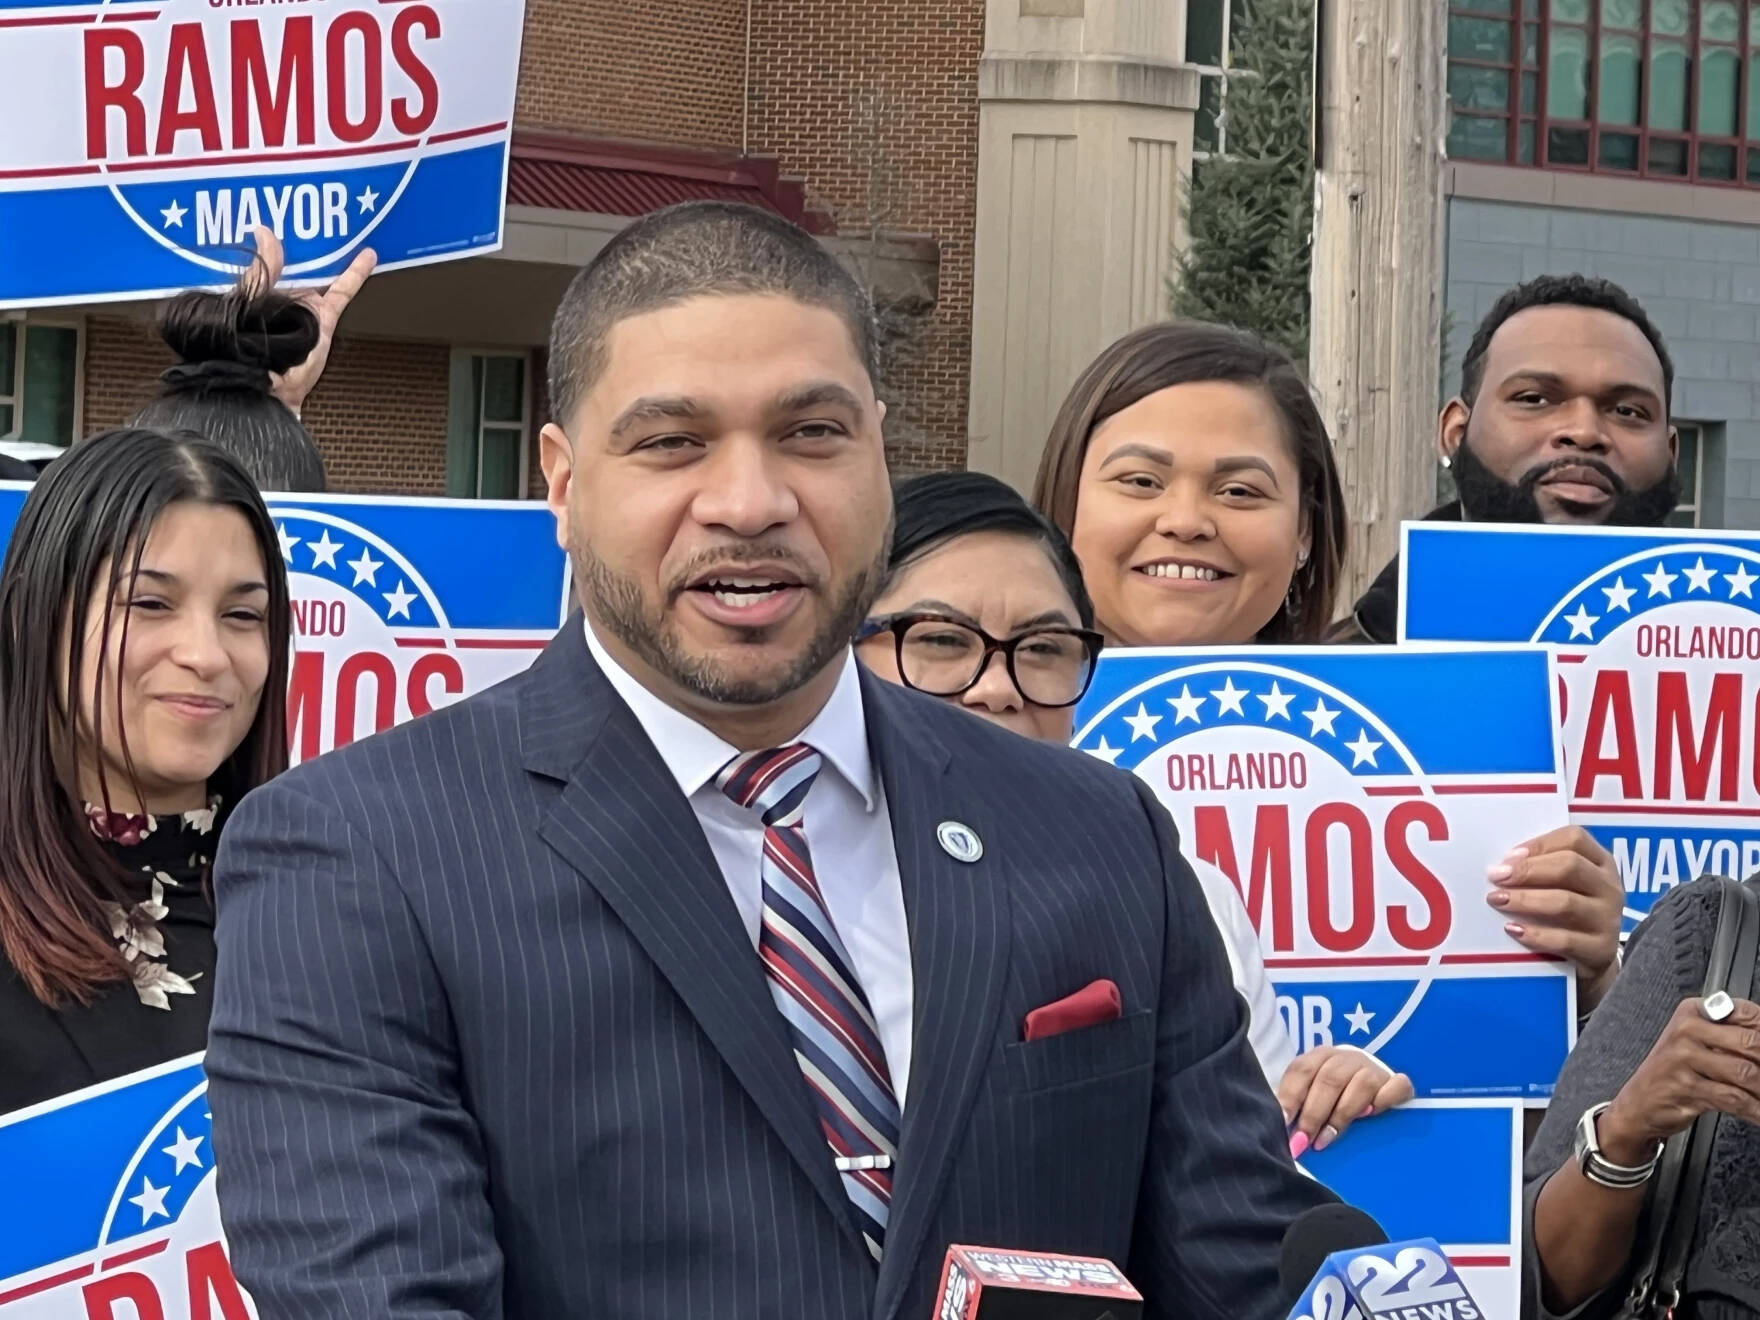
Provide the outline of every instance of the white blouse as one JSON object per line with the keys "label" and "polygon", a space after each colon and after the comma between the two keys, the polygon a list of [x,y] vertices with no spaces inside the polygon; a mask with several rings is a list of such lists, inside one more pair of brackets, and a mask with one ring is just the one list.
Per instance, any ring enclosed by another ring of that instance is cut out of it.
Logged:
{"label": "white blouse", "polygon": [[1214,918],[1222,934],[1234,984],[1249,1008],[1249,1041],[1273,1090],[1296,1055],[1294,1047],[1277,1007],[1275,994],[1265,967],[1259,939],[1237,889],[1224,872],[1211,863],[1187,857],[1207,899]]}

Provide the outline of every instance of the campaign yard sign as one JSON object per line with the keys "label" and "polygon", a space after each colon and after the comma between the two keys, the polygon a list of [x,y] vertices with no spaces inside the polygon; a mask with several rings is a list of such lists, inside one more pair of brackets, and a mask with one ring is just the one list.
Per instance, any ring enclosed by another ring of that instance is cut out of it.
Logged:
{"label": "campaign yard sign", "polygon": [[1488,871],[1510,848],[1566,821],[1554,721],[1552,660],[1541,648],[1368,650],[1259,647],[1253,650],[1153,649],[1107,652],[1078,714],[1075,747],[1147,780],[1175,818],[1186,855],[1218,865],[1241,891],[1298,1052],[1323,1044],[1358,1045],[1411,1075],[1420,1097],[1501,1096],[1544,1102],[1574,1037],[1574,980],[1565,964],[1529,953],[1508,936],[1501,916],[1486,903]]}
{"label": "campaign yard sign", "polygon": [[197,1054],[0,1118],[0,1162],[17,1192],[0,1226],[0,1312],[9,1320],[254,1320],[257,1312],[232,1275],[218,1214],[206,1080]]}
{"label": "campaign yard sign", "polygon": [[[554,635],[569,611],[567,563],[555,540],[555,519],[537,502],[453,501],[410,497],[268,496],[290,582],[294,646],[290,675],[288,723],[292,758],[296,763],[458,700],[525,669]],[[0,549],[8,541],[28,487],[0,482]]]}
{"label": "campaign yard sign", "polygon": [[1423,1237],[1435,1239],[1485,1316],[1500,1320],[1520,1314],[1523,1128],[1521,1106],[1510,1101],[1417,1101],[1356,1124],[1324,1151],[1305,1154],[1301,1165],[1345,1200],[1374,1217],[1394,1243]]}
{"label": "campaign yard sign", "polygon": [[1708,873],[1744,878],[1760,867],[1760,535],[1710,532],[1407,524],[1404,528],[1402,638],[1480,642],[1533,641],[1554,648],[1559,664],[1565,764],[1572,816],[1610,851],[1625,883],[1628,930],[1669,888]]}
{"label": "campaign yard sign", "polygon": [[196,286],[229,284],[248,257],[253,225],[267,225],[286,245],[288,279],[319,282],[339,272],[362,246],[371,245],[384,270],[495,250],[501,243],[507,165],[525,0],[328,1],[271,5],[217,0],[0,0],[0,307],[146,298]]}

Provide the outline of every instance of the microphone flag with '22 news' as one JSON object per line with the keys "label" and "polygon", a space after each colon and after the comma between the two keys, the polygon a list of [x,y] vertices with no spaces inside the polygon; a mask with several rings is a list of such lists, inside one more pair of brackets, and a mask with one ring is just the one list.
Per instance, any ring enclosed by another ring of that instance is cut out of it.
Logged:
{"label": "microphone flag with '22 news'", "polygon": [[[1487,1320],[1436,1241],[1429,1238],[1405,1242],[1357,1247],[1329,1254],[1291,1314],[1291,1320]],[[1488,1320],[1510,1320],[1514,1317],[1492,1317]]]}
{"label": "microphone flag with '22 news'", "polygon": [[1142,1314],[1142,1297],[1115,1266],[1107,1260],[1055,1254],[956,1245],[949,1247],[932,1320],[1139,1320]]}

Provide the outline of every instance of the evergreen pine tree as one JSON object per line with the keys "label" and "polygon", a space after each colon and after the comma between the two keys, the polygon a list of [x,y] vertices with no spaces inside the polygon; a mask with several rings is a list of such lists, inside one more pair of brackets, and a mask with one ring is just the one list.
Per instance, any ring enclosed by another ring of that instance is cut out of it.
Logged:
{"label": "evergreen pine tree", "polygon": [[1248,328],[1288,351],[1300,365],[1306,363],[1309,328],[1309,285],[1314,186],[1311,137],[1314,0],[1243,0],[1233,35],[1231,69],[1224,106],[1226,154],[1198,163],[1187,199],[1188,248],[1176,256],[1178,275],[1171,289],[1174,314]]}

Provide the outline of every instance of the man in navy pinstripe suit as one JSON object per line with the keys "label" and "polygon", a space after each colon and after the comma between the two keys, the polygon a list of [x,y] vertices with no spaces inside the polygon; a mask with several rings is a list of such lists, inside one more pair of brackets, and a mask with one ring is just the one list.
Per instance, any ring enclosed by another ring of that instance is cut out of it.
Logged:
{"label": "man in navy pinstripe suit", "polygon": [[861,677],[848,644],[880,581],[890,521],[871,310],[858,286],[801,230],[747,208],[695,203],[635,222],[577,278],[555,320],[543,467],[583,608],[528,673],[446,710],[296,769],[239,805],[217,869],[220,959],[209,1066],[223,1212],[239,1274],[267,1320],[443,1317],[914,1320],[928,1316],[943,1249],[956,1242],[1101,1255],[1122,1263],[1157,1316],[1248,1320],[1280,1313],[1275,1260],[1288,1222],[1329,1195],[1291,1164],[1280,1113],[1253,1059],[1218,935],[1166,817],[1134,779],[1075,753],[1027,742],[944,704]]}

